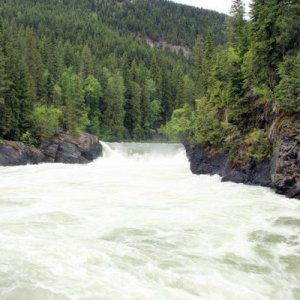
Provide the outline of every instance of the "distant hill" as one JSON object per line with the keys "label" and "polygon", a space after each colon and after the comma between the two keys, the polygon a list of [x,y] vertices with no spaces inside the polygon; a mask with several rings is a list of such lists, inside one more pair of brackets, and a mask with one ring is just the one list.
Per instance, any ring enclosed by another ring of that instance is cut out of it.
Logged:
{"label": "distant hill", "polygon": [[103,22],[123,32],[129,31],[137,35],[149,38],[153,41],[158,42],[165,41],[171,44],[185,46],[191,48],[194,44],[195,40],[198,35],[205,36],[210,28],[213,31],[216,44],[224,44],[226,40],[224,32],[224,26],[226,15],[214,11],[197,8],[164,0],[124,0],[100,1],[96,4],[94,0],[89,0],[87,5],[97,12]]}

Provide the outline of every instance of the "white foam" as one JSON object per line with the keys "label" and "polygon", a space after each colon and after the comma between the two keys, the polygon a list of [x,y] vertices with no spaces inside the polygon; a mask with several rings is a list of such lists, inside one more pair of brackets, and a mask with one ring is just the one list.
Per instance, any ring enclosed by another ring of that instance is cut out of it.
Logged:
{"label": "white foam", "polygon": [[277,195],[268,189],[220,182],[219,176],[198,176],[192,175],[182,146],[171,144],[112,144],[102,142],[105,156],[88,165],[70,165],[54,164],[9,168],[0,168],[0,282],[0,299],[24,300],[56,299],[169,300],[242,300],[299,300],[300,266],[299,260],[300,246],[300,203]]}

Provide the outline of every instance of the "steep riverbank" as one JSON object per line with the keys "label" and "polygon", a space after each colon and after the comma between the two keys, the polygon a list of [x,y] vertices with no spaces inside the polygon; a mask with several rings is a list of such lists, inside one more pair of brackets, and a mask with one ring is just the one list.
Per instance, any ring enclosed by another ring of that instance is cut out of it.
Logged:
{"label": "steep riverbank", "polygon": [[102,156],[102,147],[97,137],[87,133],[83,133],[77,137],[72,136],[66,133],[58,133],[38,148],[27,146],[21,142],[9,141],[4,140],[0,141],[0,166],[11,166],[31,164],[37,164],[42,162],[59,163],[76,163],[83,164],[88,163],[101,156]]}
{"label": "steep riverbank", "polygon": [[231,181],[237,183],[242,183],[250,185],[259,185],[273,188],[277,193],[286,195],[287,197],[300,199],[300,141],[298,137],[299,123],[293,125],[293,130],[285,127],[279,131],[274,130],[270,130],[270,139],[272,143],[273,150],[270,158],[259,162],[252,161],[242,164],[235,164],[230,161],[226,155],[222,154],[213,154],[205,149],[201,145],[191,146],[188,142],[184,142],[188,158],[189,158],[191,171],[195,174],[207,174],[212,175],[216,174],[222,177],[222,181]]}

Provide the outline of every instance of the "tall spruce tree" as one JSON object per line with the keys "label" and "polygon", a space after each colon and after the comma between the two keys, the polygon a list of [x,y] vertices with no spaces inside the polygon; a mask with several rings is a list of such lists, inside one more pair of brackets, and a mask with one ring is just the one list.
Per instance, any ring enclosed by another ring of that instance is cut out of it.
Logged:
{"label": "tall spruce tree", "polygon": [[247,44],[246,26],[245,13],[245,5],[243,1],[241,0],[234,0],[231,7],[230,11],[230,15],[227,21],[227,26],[228,38],[229,46],[230,46],[236,49],[242,54],[244,54],[246,50]]}

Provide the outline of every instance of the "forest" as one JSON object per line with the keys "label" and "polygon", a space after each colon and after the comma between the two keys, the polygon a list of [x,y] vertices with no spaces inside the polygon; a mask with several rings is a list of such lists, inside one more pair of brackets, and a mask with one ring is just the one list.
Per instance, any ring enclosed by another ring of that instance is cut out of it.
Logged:
{"label": "forest", "polygon": [[[270,155],[271,147],[268,134],[272,122],[277,118],[279,126],[292,126],[294,120],[299,120],[300,106],[300,3],[296,1],[253,0],[250,20],[245,20],[245,9],[242,0],[233,0],[230,16],[160,0],[150,1],[140,0],[132,1],[28,0],[3,0],[0,5],[0,138],[22,141],[26,144],[37,145],[54,134],[57,128],[63,128],[74,135],[87,131],[109,141],[136,140],[140,141],[166,137],[172,141],[187,140],[191,143],[204,145],[209,151],[225,153],[234,160],[262,160]],[[147,45],[143,38],[149,38],[155,41],[165,40],[169,43],[192,48],[192,54],[187,56]]]}
{"label": "forest", "polygon": [[262,161],[270,157],[272,150],[272,134],[284,127],[286,131],[295,132],[295,140],[300,140],[300,133],[296,126],[299,121],[300,111],[300,3],[296,0],[288,1],[254,0],[251,7],[251,14],[249,22],[245,18],[245,8],[242,0],[234,0],[231,9],[230,17],[226,20],[226,28],[228,40],[226,47],[217,47],[198,37],[194,47],[192,76],[195,89],[193,101],[182,103],[181,107],[173,112],[172,120],[166,125],[166,133],[175,139],[180,136],[182,140],[188,140],[191,144],[204,146],[210,153],[223,153],[234,163],[239,164],[252,161]]}
{"label": "forest", "polygon": [[142,38],[146,37],[157,42],[164,40],[174,45],[180,45],[192,49],[194,45],[197,36],[205,37],[209,29],[213,31],[214,40],[218,45],[222,45],[226,43],[226,34],[225,27],[226,15],[212,11],[193,7],[185,5],[179,5],[169,1],[154,0],[150,1],[149,0],[127,1],[113,0],[115,1],[100,1],[97,5],[94,1],[90,1],[90,7],[96,11],[103,22],[124,33],[129,32]]}
{"label": "forest", "polygon": [[[37,145],[52,135],[58,127],[63,128],[75,135],[84,130],[94,134],[106,140],[149,140],[156,136],[160,127],[170,119],[179,95],[178,84],[184,77],[185,82],[184,93],[188,94],[192,81],[188,76],[191,66],[190,58],[154,47],[150,47],[140,39],[135,38],[129,30],[126,34],[106,24],[102,17],[107,13],[103,6],[118,7],[119,2],[115,1],[104,2],[71,0],[67,1],[25,0],[1,1],[0,3],[0,74],[1,78],[0,99],[0,136],[5,139],[22,141],[28,144]],[[171,7],[178,8],[173,3]],[[154,30],[160,31],[159,26]],[[163,6],[165,1],[160,1]],[[161,12],[160,18],[164,17]]]}

